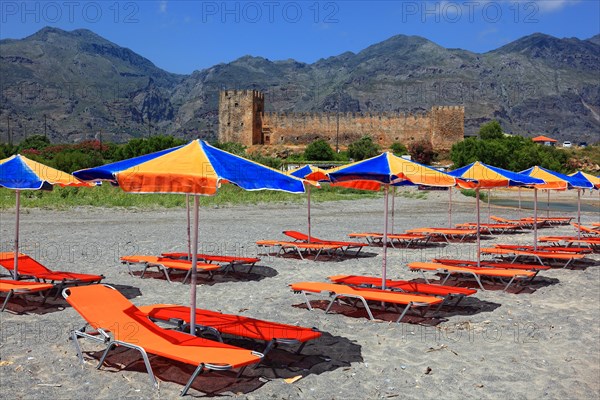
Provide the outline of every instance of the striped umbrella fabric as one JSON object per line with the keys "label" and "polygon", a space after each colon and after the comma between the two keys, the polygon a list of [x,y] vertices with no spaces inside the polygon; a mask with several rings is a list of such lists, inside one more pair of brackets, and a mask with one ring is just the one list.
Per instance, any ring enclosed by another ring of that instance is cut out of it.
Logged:
{"label": "striped umbrella fabric", "polygon": [[258,163],[216,148],[203,141],[193,140],[188,144],[143,156],[105,165],[101,167],[78,171],[73,174],[83,180],[98,181],[107,180],[119,185],[125,192],[140,193],[177,193],[194,195],[194,227],[192,245],[191,303],[190,324],[193,333],[195,326],[198,238],[198,195],[211,196],[216,194],[223,183],[231,183],[245,190],[272,190],[293,193],[305,193],[304,181]]}
{"label": "striped umbrella fabric", "polygon": [[0,186],[16,191],[16,209],[15,228],[14,251],[15,253],[13,275],[14,279],[18,279],[19,230],[20,220],[20,194],[22,190],[51,190],[53,185],[66,186],[92,186],[91,184],[78,180],[72,175],[48,166],[30,159],[24,156],[19,154],[0,160]]}

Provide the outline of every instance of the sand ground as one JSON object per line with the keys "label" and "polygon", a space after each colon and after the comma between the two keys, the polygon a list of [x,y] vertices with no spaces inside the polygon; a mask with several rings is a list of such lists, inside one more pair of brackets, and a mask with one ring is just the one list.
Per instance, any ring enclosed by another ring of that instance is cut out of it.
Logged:
{"label": "sand ground", "polygon": [[[239,383],[229,374],[206,374],[193,387],[213,395],[235,395],[245,398],[353,399],[374,398],[456,399],[461,398],[568,398],[591,399],[600,397],[600,255],[589,256],[589,267],[543,271],[529,290],[509,294],[498,290],[480,291],[455,309],[443,310],[437,318],[410,317],[396,325],[393,312],[376,314],[384,320],[370,321],[347,306],[335,309],[348,315],[304,309],[302,296],[292,293],[287,284],[298,281],[325,281],[327,276],[339,274],[381,275],[382,247],[368,247],[363,257],[336,261],[315,261],[259,255],[262,259],[251,275],[242,272],[199,281],[197,305],[203,308],[317,328],[325,332],[322,338],[308,344],[298,356],[285,348],[274,350],[263,365],[247,372]],[[186,381],[190,369],[153,357],[153,367],[163,380],[158,391],[153,389],[135,353],[117,351],[101,371],[95,370],[97,353],[86,353],[86,365],[80,366],[67,333],[84,322],[77,312],[60,299],[42,307],[16,303],[14,311],[30,310],[26,314],[1,313],[0,318],[0,398],[175,398],[182,386],[176,382]],[[155,274],[145,279],[130,275],[118,260],[121,255],[186,251],[185,211],[176,209],[138,210],[79,208],[68,211],[25,210],[22,215],[22,250],[54,269],[105,274],[105,282],[116,286],[137,305],[157,303],[189,304],[189,284],[169,283]],[[306,207],[299,203],[202,209],[200,213],[201,251],[251,256],[265,252],[253,243],[260,239],[283,239],[282,229],[306,230]],[[382,231],[382,199],[313,204],[313,234],[319,237],[344,240],[351,231]],[[427,226],[448,226],[447,195],[433,192],[426,200],[397,198],[394,231]],[[389,249],[388,277],[416,280],[420,276],[407,270],[407,262],[427,261],[434,257],[475,258],[475,245],[471,242],[436,246],[423,249]],[[473,199],[455,196],[452,223],[475,221]],[[12,248],[14,212],[7,210],[0,212],[1,247],[5,252]],[[505,243],[533,243],[532,233],[486,237],[482,244]],[[540,230],[540,235],[572,235],[573,227],[563,226]],[[492,213],[513,219],[530,212],[492,207]],[[582,223],[600,222],[600,212],[583,214]],[[97,350],[102,347],[83,341],[84,350]],[[260,349],[260,343],[233,342]],[[195,397],[206,396],[193,388],[189,393]],[[290,384],[283,379],[298,376],[302,378]],[[486,223],[487,209],[482,208],[482,221]]]}

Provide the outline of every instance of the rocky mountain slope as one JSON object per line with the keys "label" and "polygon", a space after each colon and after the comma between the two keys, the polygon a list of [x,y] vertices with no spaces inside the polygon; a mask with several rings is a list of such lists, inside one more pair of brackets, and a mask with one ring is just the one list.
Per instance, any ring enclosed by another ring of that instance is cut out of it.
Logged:
{"label": "rocky mountain slope", "polygon": [[420,37],[399,35],[369,47],[356,54],[348,52],[309,64],[292,60],[272,61],[261,57],[245,56],[227,64],[221,64],[187,75],[175,75],[159,69],[148,60],[87,30],[65,31],[53,28],[46,28],[22,40],[0,40],[1,109],[0,114],[0,138],[6,141],[8,124],[16,141],[28,134],[47,132],[54,141],[75,141],[100,136],[105,140],[122,141],[132,137],[158,133],[168,133],[188,138],[199,137],[214,139],[218,128],[218,91],[225,88],[263,90],[268,111],[380,112],[385,111],[420,112],[434,105],[464,105],[466,110],[466,133],[474,133],[481,123],[493,118],[500,120],[505,131],[526,136],[546,134],[561,140],[594,142],[600,140],[600,34],[584,41],[574,38],[560,39],[542,34],[527,36],[488,53],[479,54],[459,49],[447,49]]}

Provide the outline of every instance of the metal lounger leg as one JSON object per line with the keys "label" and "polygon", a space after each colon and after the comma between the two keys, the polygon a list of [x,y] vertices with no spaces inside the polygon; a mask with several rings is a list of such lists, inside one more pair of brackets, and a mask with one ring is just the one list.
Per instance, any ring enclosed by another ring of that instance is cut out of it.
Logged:
{"label": "metal lounger leg", "polygon": [[336,294],[330,302],[328,306],[325,311],[325,313],[328,313],[335,300],[336,300],[340,297],[352,297],[362,301],[364,307],[367,312],[370,319],[370,320],[374,320],[374,318],[370,309],[366,301],[362,296],[358,296],[340,295]]}
{"label": "metal lounger leg", "polygon": [[396,321],[396,323],[400,323],[400,322],[405,315],[412,306],[413,304],[413,302],[409,302],[406,306],[403,311],[400,315]]}
{"label": "metal lounger leg", "polygon": [[180,394],[180,396],[185,396],[187,393],[192,384],[196,377],[200,375],[202,372],[204,368],[204,364],[202,363],[198,365],[198,366],[182,390]]}
{"label": "metal lounger leg", "polygon": [[155,377],[152,369],[150,364],[148,356],[146,352],[142,347],[131,344],[126,342],[112,340],[108,345],[101,358],[100,362],[96,368],[100,369],[103,364],[108,353],[114,346],[119,345],[130,348],[136,350],[140,352],[142,356],[150,378],[151,382],[155,388],[158,388],[158,383]]}
{"label": "metal lounger leg", "polygon": [[503,291],[507,291],[507,290],[513,282],[515,280],[516,276],[513,276],[509,282],[508,283],[503,290]]}
{"label": "metal lounger leg", "polygon": [[308,298],[307,293],[303,290],[300,292],[303,294],[305,301],[307,305],[308,310],[312,311],[313,309]]}
{"label": "metal lounger leg", "polygon": [[8,303],[14,292],[14,290],[10,290],[3,304],[1,311],[2,312],[4,311]]}
{"label": "metal lounger leg", "polygon": [[474,277],[477,283],[479,284],[480,288],[484,291],[486,290],[483,286],[481,281],[478,275],[473,272],[469,273]]}

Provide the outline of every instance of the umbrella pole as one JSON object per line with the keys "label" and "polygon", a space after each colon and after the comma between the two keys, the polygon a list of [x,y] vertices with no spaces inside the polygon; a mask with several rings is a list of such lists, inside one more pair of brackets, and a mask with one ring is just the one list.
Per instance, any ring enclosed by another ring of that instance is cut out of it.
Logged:
{"label": "umbrella pole", "polygon": [[15,227],[14,250],[14,258],[13,277],[14,281],[19,279],[18,274],[18,267],[19,245],[19,236],[20,214],[20,191],[16,189],[16,210]]}
{"label": "umbrella pole", "polygon": [[547,193],[547,218],[549,218],[550,214],[550,190],[548,190]]}
{"label": "umbrella pole", "polygon": [[396,188],[394,185],[392,193],[392,206],[391,225],[390,231],[393,235],[394,231],[394,227],[395,211],[395,200],[396,192]]}
{"label": "umbrella pole", "polygon": [[311,195],[311,190],[310,185],[307,185],[306,189],[307,193],[308,211],[307,215],[308,221],[308,243],[311,243],[311,237],[312,239],[311,230],[311,198],[310,193]]}
{"label": "umbrella pole", "polygon": [[199,200],[198,195],[194,195],[193,225],[194,224],[192,247],[192,260],[191,283],[191,287],[190,294],[191,292],[190,305],[190,333],[194,335],[195,334],[196,320],[196,300],[197,278],[197,265],[198,243],[199,212]]}
{"label": "umbrella pole", "polygon": [[452,226],[452,187],[449,187],[449,204],[448,208],[449,218],[448,217],[449,228],[453,227]]}
{"label": "umbrella pole", "polygon": [[[577,191],[578,197],[577,217],[577,221],[579,228],[581,225],[581,220],[580,216],[581,206],[581,191],[579,188]],[[577,230],[578,240],[581,239],[581,230],[578,228]]]}
{"label": "umbrella pole", "polygon": [[187,260],[191,260],[191,236],[190,209],[190,204],[189,199],[190,195],[186,194],[185,196],[186,202],[187,226],[187,249],[188,255]]}
{"label": "umbrella pole", "polygon": [[522,213],[521,202],[521,187],[519,187],[518,190],[518,197],[519,207],[518,205],[519,211],[519,216],[520,218]]}
{"label": "umbrella pole", "polygon": [[537,188],[534,188],[534,251],[537,251],[537,220],[538,222],[537,213]]}
{"label": "umbrella pole", "polygon": [[481,264],[480,255],[480,203],[480,195],[479,188],[475,188],[476,196],[476,201],[477,223],[477,230],[476,234],[477,244],[477,265],[479,268]]}
{"label": "umbrella pole", "polygon": [[489,224],[490,223],[491,211],[490,201],[491,195],[491,191],[492,190],[488,189],[487,203],[488,213],[487,223]]}
{"label": "umbrella pole", "polygon": [[383,249],[382,272],[382,289],[385,290],[386,286],[386,272],[387,264],[388,230],[388,201],[389,185],[386,184],[384,191],[384,221],[383,244]]}

